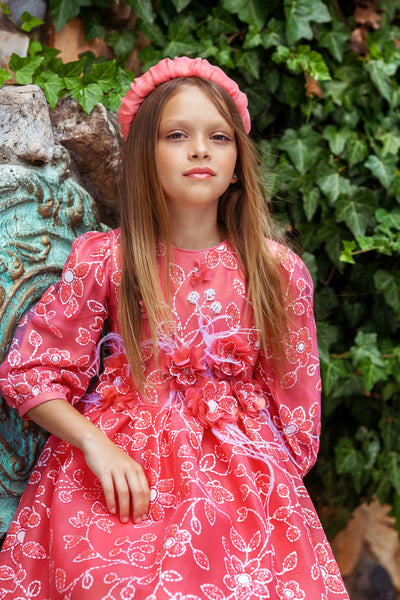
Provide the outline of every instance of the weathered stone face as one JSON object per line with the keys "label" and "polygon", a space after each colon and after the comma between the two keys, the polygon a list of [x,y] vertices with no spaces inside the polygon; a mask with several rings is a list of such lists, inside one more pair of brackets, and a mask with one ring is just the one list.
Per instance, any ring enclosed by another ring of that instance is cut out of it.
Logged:
{"label": "weathered stone face", "polygon": [[[71,159],[67,150],[55,142],[47,104],[42,89],[32,86],[10,86],[0,89],[0,360],[4,359],[15,329],[25,312],[31,308],[49,286],[59,280],[65,262],[75,237],[89,230],[102,228],[94,200],[71,174]],[[5,535],[46,435],[39,427],[20,418],[0,396],[0,540]]]}
{"label": "weathered stone face", "polygon": [[68,96],[60,100],[55,108],[50,114],[55,140],[67,149],[78,172],[81,183],[91,194],[95,200],[102,218],[111,224],[118,205],[118,178],[120,174],[123,138],[115,115],[107,112],[103,105],[98,104],[89,116],[81,109],[76,101]]}
{"label": "weathered stone face", "polygon": [[29,162],[40,161],[47,163],[52,160],[54,152],[54,139],[47,102],[43,91],[37,85],[17,86],[6,86],[0,88],[0,146],[3,150],[3,154],[8,157],[12,155],[19,159]]}

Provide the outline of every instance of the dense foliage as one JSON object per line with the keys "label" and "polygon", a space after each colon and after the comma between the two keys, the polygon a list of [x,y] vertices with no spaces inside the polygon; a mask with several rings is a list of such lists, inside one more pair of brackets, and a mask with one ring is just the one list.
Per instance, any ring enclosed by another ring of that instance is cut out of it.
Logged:
{"label": "dense foliage", "polygon": [[[49,0],[50,15],[58,30],[76,14],[85,19],[86,37],[104,36],[115,55],[113,62],[87,55],[74,63],[62,64],[55,51],[31,39],[29,58],[13,56],[9,64],[18,83],[36,83],[43,88],[52,107],[63,93],[72,93],[88,113],[99,100],[114,111],[133,76],[123,68],[140,35],[150,41],[138,54],[145,70],[164,56],[184,55],[205,57],[231,74],[248,94],[254,132],[264,164],[265,181],[280,223],[300,250],[312,273],[316,288],[315,302],[323,382],[323,424],[320,458],[307,481],[330,534],[343,524],[355,506],[374,497],[391,505],[400,533],[400,349],[398,320],[400,313],[400,171],[396,162],[400,146],[400,89],[397,77],[400,64],[400,0],[281,0],[127,0],[139,18],[119,27],[110,19],[109,0]],[[3,70],[0,75],[3,81],[11,75]]]}

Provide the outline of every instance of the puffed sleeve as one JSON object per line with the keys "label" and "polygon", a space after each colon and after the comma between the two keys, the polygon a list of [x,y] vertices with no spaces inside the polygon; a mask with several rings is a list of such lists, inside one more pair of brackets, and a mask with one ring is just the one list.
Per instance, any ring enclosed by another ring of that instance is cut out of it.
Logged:
{"label": "puffed sleeve", "polygon": [[83,396],[96,370],[95,350],[108,314],[108,293],[110,262],[110,235],[97,232],[88,232],[76,239],[64,267],[61,280],[46,291],[37,305],[26,314],[17,329],[7,357],[0,367],[0,392],[10,405],[18,410],[21,416],[42,402],[61,397],[74,404]]}
{"label": "puffed sleeve", "polygon": [[290,250],[278,247],[274,248],[280,256],[285,299],[285,305],[288,322],[288,332],[282,340],[284,355],[279,369],[267,353],[261,354],[256,367],[256,377],[269,398],[269,411],[278,434],[286,447],[301,476],[304,476],[315,463],[319,446],[320,424],[320,406],[321,384],[315,322],[313,312],[313,283],[310,275],[302,260]]}

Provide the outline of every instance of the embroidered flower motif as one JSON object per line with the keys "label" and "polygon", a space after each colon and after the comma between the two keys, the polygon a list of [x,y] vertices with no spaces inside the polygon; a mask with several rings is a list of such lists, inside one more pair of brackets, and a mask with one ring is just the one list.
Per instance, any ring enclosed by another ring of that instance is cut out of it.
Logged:
{"label": "embroidered flower motif", "polygon": [[207,301],[211,301],[215,299],[216,293],[215,289],[212,288],[208,288],[208,289],[204,291],[204,296],[206,300]]}
{"label": "embroidered flower motif", "polygon": [[25,537],[27,528],[37,527],[40,523],[41,519],[39,514],[29,507],[25,507],[14,521],[10,525],[6,539],[2,547],[3,550],[11,550],[11,554],[15,563],[18,564],[22,551],[25,556],[33,558],[38,558],[42,559],[46,557],[46,552],[42,545],[35,541],[25,542]]}
{"label": "embroidered flower motif", "polygon": [[256,417],[261,410],[266,406],[265,398],[261,395],[261,386],[255,381],[245,381],[239,380],[232,383],[232,389],[241,407],[245,413],[251,417]]}
{"label": "embroidered flower motif", "polygon": [[344,587],[336,561],[330,555],[327,548],[327,543],[322,544],[318,544],[315,549],[316,554],[319,562],[312,566],[312,576],[315,581],[318,577],[321,573],[326,587],[331,591],[336,593],[345,592]]}
{"label": "embroidered flower motif", "polygon": [[70,352],[66,350],[62,350],[57,348],[49,348],[46,352],[41,355],[41,360],[43,364],[49,365],[53,365],[59,367],[66,367],[72,365],[71,359]]}
{"label": "embroidered flower motif", "polygon": [[172,493],[174,488],[174,479],[164,479],[152,484],[150,491],[150,515],[154,521],[160,521],[164,520],[165,516],[164,508],[173,506],[176,501],[176,496]]}
{"label": "embroidered flower motif", "polygon": [[232,422],[237,420],[238,408],[237,400],[231,393],[231,389],[229,383],[225,381],[215,382],[211,380],[207,380],[203,386],[191,386],[185,391],[185,396],[189,410],[193,416],[196,416],[202,425],[207,428],[216,425],[220,425],[225,422]]}
{"label": "embroidered flower motif", "polygon": [[291,332],[286,336],[285,341],[287,347],[286,354],[288,361],[292,364],[297,364],[303,367],[308,363],[309,357],[312,351],[312,342],[308,328],[303,328],[296,332]]}
{"label": "embroidered flower motif", "polygon": [[206,359],[214,375],[220,378],[235,378],[244,376],[246,369],[253,364],[253,360],[251,351],[249,347],[238,334],[214,339],[209,348],[209,353]]}
{"label": "embroidered flower motif", "polygon": [[205,263],[198,260],[195,261],[195,266],[193,269],[191,276],[191,285],[194,287],[198,286],[202,282],[207,282],[211,280],[212,276],[211,272]]}
{"label": "embroidered flower motif", "polygon": [[90,263],[77,263],[77,253],[73,253],[70,261],[67,267],[63,272],[59,291],[62,304],[66,304],[72,300],[73,296],[82,297],[84,288],[83,281],[87,276],[90,270]]}
{"label": "embroidered flower motif", "polygon": [[216,301],[215,301],[211,304],[210,309],[214,314],[219,314],[222,310],[222,306],[220,302]]}
{"label": "embroidered flower motif", "polygon": [[50,371],[45,371],[33,369],[23,374],[23,380],[19,381],[15,384],[15,389],[18,394],[30,398],[31,396],[35,397],[44,391],[48,391],[49,386],[48,384],[52,381],[54,374]]}
{"label": "embroidered flower motif", "polygon": [[197,304],[198,300],[199,302],[200,297],[199,293],[196,291],[191,291],[187,297],[188,302],[192,304]]}
{"label": "embroidered flower motif", "polygon": [[186,546],[191,540],[191,535],[188,531],[183,529],[179,529],[178,525],[174,524],[168,529],[165,539],[163,543],[163,556],[168,555],[174,557],[180,556],[186,552]]}
{"label": "embroidered flower motif", "polygon": [[290,444],[296,454],[300,456],[301,452],[299,443],[309,446],[312,444],[312,438],[310,434],[313,427],[313,422],[306,418],[306,414],[302,406],[297,407],[291,412],[284,404],[279,407],[280,425],[276,418],[275,419],[276,424],[282,429]]}
{"label": "embroidered flower motif", "polygon": [[103,411],[112,405],[117,412],[127,409],[138,399],[138,394],[133,388],[126,356],[122,351],[109,357],[105,360],[104,371],[104,381],[97,386],[97,391],[101,396],[102,400],[101,405]]}
{"label": "embroidered flower motif", "polygon": [[306,597],[304,591],[299,588],[298,582],[292,580],[286,583],[279,581],[276,587],[277,594],[281,600],[302,600]]}
{"label": "embroidered flower motif", "polygon": [[160,368],[163,373],[168,375],[173,378],[171,382],[171,388],[176,391],[183,390],[192,385],[199,383],[206,368],[204,362],[204,353],[200,348],[192,347],[188,347],[181,344],[178,348],[171,352],[160,351]]}
{"label": "embroidered flower motif", "polygon": [[235,592],[235,598],[242,600],[250,599],[252,596],[261,597],[270,597],[269,590],[269,584],[272,579],[272,574],[268,569],[260,568],[258,560],[253,560],[247,563],[243,563],[238,557],[232,556],[229,560],[225,560],[228,573],[223,579],[226,586],[231,590]]}

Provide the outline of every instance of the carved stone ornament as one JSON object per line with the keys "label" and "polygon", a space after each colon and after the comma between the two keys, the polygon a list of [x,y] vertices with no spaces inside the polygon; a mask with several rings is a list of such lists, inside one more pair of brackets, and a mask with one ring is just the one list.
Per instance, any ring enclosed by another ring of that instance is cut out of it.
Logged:
{"label": "carved stone ornament", "polygon": [[[60,279],[63,266],[70,251],[72,241],[79,235],[89,230],[104,230],[98,219],[95,203],[91,196],[69,176],[69,155],[63,147],[55,145],[52,162],[38,166],[0,164],[0,360],[4,359],[15,328],[23,316],[39,299],[49,286]],[[46,434],[31,422],[20,418],[15,410],[10,409],[0,396],[0,538],[5,535],[29,476],[30,471],[45,440]]]}

